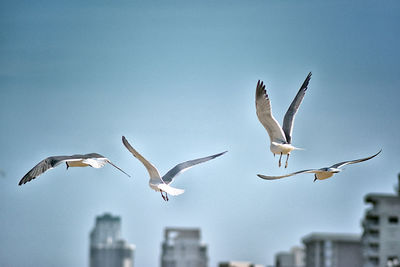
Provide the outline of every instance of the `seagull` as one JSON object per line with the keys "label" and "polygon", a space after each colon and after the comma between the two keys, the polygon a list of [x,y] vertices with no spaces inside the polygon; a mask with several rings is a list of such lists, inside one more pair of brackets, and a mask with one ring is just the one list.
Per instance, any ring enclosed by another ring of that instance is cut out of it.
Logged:
{"label": "seagull", "polygon": [[260,178],[268,180],[273,180],[287,177],[303,173],[314,173],[314,183],[317,179],[319,180],[323,180],[332,177],[333,175],[342,171],[341,167],[343,167],[346,165],[357,163],[369,160],[373,158],[383,151],[381,149],[379,152],[371,156],[365,158],[337,163],[329,167],[326,167],[318,169],[311,169],[299,171],[285,175],[281,176],[268,176],[257,174]]}
{"label": "seagull", "polygon": [[[125,147],[144,165],[148,172],[150,177],[149,184],[150,188],[160,193],[164,201],[168,201],[168,194],[175,196],[182,194],[185,190],[176,188],[170,186],[176,176],[181,173],[187,170],[195,165],[205,162],[220,156],[226,153],[227,151],[206,157],[196,159],[187,161],[179,164],[170,170],[162,177],[160,175],[158,171],[155,166],[148,161],[131,146],[126,138],[122,135],[122,141]],[[163,193],[163,192],[165,192],[165,197]]]}
{"label": "seagull", "polygon": [[52,169],[61,164],[66,162],[67,169],[70,167],[83,167],[90,166],[94,168],[100,168],[104,166],[107,162],[125,174],[129,177],[131,176],[114,164],[107,158],[99,154],[95,153],[91,153],[82,155],[79,154],[70,156],[52,156],[45,159],[40,162],[34,167],[20,180],[19,185],[24,184],[34,179],[43,173],[50,169]]}
{"label": "seagull", "polygon": [[309,83],[312,73],[310,72],[306,78],[284,116],[283,126],[282,128],[272,114],[270,100],[263,83],[260,79],[257,84],[255,100],[256,106],[256,112],[259,120],[269,134],[270,140],[270,149],[272,153],[280,155],[279,162],[279,168],[281,165],[281,161],[282,155],[287,155],[285,166],[287,169],[289,156],[292,150],[300,150],[300,148],[293,147],[291,143],[294,120],[297,111],[303,99]]}

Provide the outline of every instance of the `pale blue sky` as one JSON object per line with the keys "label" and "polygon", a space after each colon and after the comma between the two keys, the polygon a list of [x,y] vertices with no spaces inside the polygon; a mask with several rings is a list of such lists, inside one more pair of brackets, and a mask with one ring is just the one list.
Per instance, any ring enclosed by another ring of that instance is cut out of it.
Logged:
{"label": "pale blue sky", "polygon": [[[363,202],[364,195],[371,192],[392,192],[399,170],[399,152],[400,22],[400,1],[271,1],[91,1],[84,4],[78,1],[0,1],[0,121],[0,168],[6,172],[6,177],[0,177],[0,266],[88,266],[88,236],[97,215],[108,212],[122,217],[122,235],[127,241],[136,245],[135,266],[158,266],[164,226],[201,227],[203,241],[209,245],[210,267],[221,261],[240,260],[272,265],[275,253],[300,243],[301,238],[312,231],[361,233],[360,221],[366,206]],[[313,72],[309,88],[296,118],[293,135],[293,144],[306,150],[293,152],[287,170],[277,168],[277,160],[269,150],[268,135],[256,118],[254,100],[255,88],[258,78],[266,83],[275,117],[281,122],[288,106],[309,71]],[[132,145],[164,173],[179,162],[228,150],[226,155],[193,168],[177,178],[174,185],[187,191],[165,203],[159,194],[149,189],[146,169],[122,146],[121,135],[126,136]],[[21,187],[16,184],[26,172],[46,156],[92,152],[102,153],[134,177],[129,179],[109,165],[102,169],[74,168],[66,171],[62,166]],[[382,147],[382,154],[371,161],[351,166],[331,179],[314,183],[312,175],[303,175],[277,181],[265,181],[258,178],[257,173],[277,175],[308,168],[318,168],[341,161],[363,157],[376,153]]]}

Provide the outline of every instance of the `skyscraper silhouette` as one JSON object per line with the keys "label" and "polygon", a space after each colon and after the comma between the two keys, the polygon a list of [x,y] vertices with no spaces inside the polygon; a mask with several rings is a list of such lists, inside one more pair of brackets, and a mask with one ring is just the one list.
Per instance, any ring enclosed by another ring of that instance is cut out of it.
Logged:
{"label": "skyscraper silhouette", "polygon": [[134,245],[130,245],[120,237],[121,227],[121,221],[120,217],[105,213],[104,215],[96,217],[96,224],[90,234],[90,267],[133,267]]}

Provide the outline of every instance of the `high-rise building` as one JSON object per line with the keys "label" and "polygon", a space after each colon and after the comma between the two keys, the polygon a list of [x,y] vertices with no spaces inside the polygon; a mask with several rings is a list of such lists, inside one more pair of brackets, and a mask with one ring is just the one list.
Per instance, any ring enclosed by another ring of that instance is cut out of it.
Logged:
{"label": "high-rise building", "polygon": [[231,261],[229,262],[223,262],[219,263],[219,267],[264,267],[263,265],[255,264],[249,262]]}
{"label": "high-rise building", "polygon": [[164,240],[162,244],[161,267],[207,267],[208,265],[207,246],[200,243],[200,229],[194,228],[166,228],[164,231]]}
{"label": "high-rise building", "polygon": [[275,267],[304,267],[305,265],[305,254],[304,249],[305,248],[296,246],[291,248],[290,252],[280,252],[275,255]]}
{"label": "high-rise building", "polygon": [[133,263],[134,245],[130,245],[120,237],[121,227],[121,221],[120,217],[110,215],[112,214],[105,213],[104,215],[96,217],[96,224],[90,234],[90,267],[133,267]]}
{"label": "high-rise building", "polygon": [[306,267],[361,267],[362,265],[361,247],[360,236],[352,234],[315,233],[313,233],[301,239],[306,247]]}
{"label": "high-rise building", "polygon": [[400,184],[400,174],[399,177],[399,185],[397,194],[379,194],[375,193],[367,194],[364,199],[366,203],[372,204],[372,206],[366,210],[364,218],[362,221],[363,230],[362,241],[362,247],[364,267],[387,267],[400,266]]}

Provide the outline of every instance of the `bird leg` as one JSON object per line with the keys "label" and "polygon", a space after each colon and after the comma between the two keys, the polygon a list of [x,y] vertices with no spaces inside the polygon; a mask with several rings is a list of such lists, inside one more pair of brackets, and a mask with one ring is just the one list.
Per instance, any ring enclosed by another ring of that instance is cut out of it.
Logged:
{"label": "bird leg", "polygon": [[68,170],[69,167],[68,162],[64,162],[66,163],[66,169]]}
{"label": "bird leg", "polygon": [[170,201],[169,200],[167,193],[165,192],[166,201]]}
{"label": "bird leg", "polygon": [[160,190],[161,195],[164,201],[167,201],[164,195],[163,196],[163,191]]}
{"label": "bird leg", "polygon": [[282,153],[281,151],[279,160],[278,165],[280,167],[281,167],[281,163]]}
{"label": "bird leg", "polygon": [[285,162],[285,167],[286,169],[288,165],[288,161],[290,154],[289,152],[287,155],[286,164]]}

